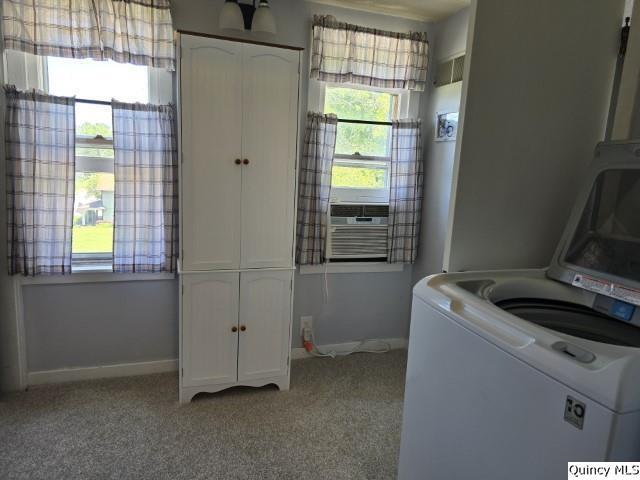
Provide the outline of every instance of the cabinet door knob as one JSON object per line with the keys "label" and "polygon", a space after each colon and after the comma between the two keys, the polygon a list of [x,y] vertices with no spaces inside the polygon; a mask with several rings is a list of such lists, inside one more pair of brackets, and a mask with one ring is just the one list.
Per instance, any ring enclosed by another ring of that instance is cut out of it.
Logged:
{"label": "cabinet door knob", "polygon": [[233,326],[231,329],[231,331],[235,333],[236,332],[238,331],[238,327],[237,326]]}
{"label": "cabinet door knob", "polygon": [[246,326],[242,325],[240,327],[240,331],[242,331],[242,332],[246,331]]}
{"label": "cabinet door knob", "polygon": [[242,163],[245,165],[247,165],[251,162],[249,160],[245,158]]}
{"label": "cabinet door knob", "polygon": [[241,159],[237,158],[236,160],[235,158],[235,163],[236,165],[240,165],[242,163]]}

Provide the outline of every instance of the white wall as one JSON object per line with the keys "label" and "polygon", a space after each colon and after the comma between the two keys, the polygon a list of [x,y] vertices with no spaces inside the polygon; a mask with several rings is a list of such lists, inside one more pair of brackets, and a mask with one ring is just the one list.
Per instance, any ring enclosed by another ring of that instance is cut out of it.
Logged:
{"label": "white wall", "polygon": [[[425,177],[421,235],[418,258],[413,266],[413,283],[430,274],[441,272],[443,268],[444,247],[449,214],[450,199],[452,186],[455,142],[434,142],[436,112],[451,112],[459,110],[461,98],[462,82],[439,87],[431,86],[423,115],[423,122],[425,126],[424,148],[425,158]],[[434,26],[430,48],[432,55],[432,73],[436,69],[438,64],[451,58],[465,53],[469,18],[469,7]]]}
{"label": "white wall", "polygon": [[[100,284],[32,285],[24,288],[24,322],[26,329],[27,357],[29,371],[176,358],[178,344],[177,281],[168,281],[104,283]],[[320,275],[296,275],[296,289],[294,315],[294,345],[300,345],[298,324],[300,315],[314,315],[318,341],[322,343],[338,343],[373,337],[406,337],[408,330],[411,277],[410,268],[401,273],[373,273],[329,275],[327,280],[330,293],[328,301],[323,300]],[[312,14],[332,14],[344,21],[397,31],[426,31],[428,26],[420,22],[309,3],[301,0],[274,0],[270,2],[278,24],[278,32],[276,36],[218,30],[217,25],[218,13],[224,2],[208,0],[172,0],[172,11],[175,29],[253,39],[304,47],[300,117],[300,134],[302,138],[307,107],[310,31]],[[9,332],[4,343],[7,369],[15,377],[17,357],[11,349],[15,344],[15,335]],[[14,315],[7,313],[3,318],[1,333],[12,328]],[[3,307],[10,309],[10,303],[3,303]],[[0,252],[1,262],[7,257]],[[17,385],[15,381],[10,381],[12,388]],[[2,289],[10,296],[9,289]]]}
{"label": "white wall", "polygon": [[463,95],[462,125],[456,154],[454,206],[445,259],[449,271],[527,267],[542,267],[548,265],[567,218],[585,168],[591,160],[596,143],[603,138],[620,33],[623,0],[536,0],[483,0],[473,2],[471,27]]}

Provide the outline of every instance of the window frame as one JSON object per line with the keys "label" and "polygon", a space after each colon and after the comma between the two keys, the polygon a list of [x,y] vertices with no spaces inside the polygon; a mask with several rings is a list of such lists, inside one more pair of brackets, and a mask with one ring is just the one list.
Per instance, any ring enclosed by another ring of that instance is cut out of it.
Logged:
{"label": "window frame", "polygon": [[[175,274],[163,272],[144,274],[125,274],[113,272],[112,253],[107,256],[103,254],[78,254],[72,255],[72,275],[55,275],[32,278],[22,278],[17,281],[21,284],[93,283],[141,280],[139,281],[158,280],[169,280],[175,278]],[[2,59],[5,75],[5,83],[15,85],[18,89],[25,90],[34,89],[49,92],[47,57],[7,49],[3,51]],[[159,104],[175,103],[174,74],[161,68],[147,67],[149,89],[148,103]],[[76,171],[81,171],[77,167],[85,162],[103,162],[107,157],[76,156]],[[90,146],[95,147],[95,138],[85,137],[75,137],[84,143],[91,142]],[[113,138],[105,139],[109,144],[108,148],[112,148]],[[76,147],[88,146],[77,141]],[[110,106],[110,102],[98,101],[94,103],[102,103]],[[94,262],[88,261],[87,255],[94,258]],[[74,262],[74,257],[82,262]]]}
{"label": "window frame", "polygon": [[[354,166],[361,166],[365,168],[373,163],[384,166],[386,170],[386,184],[384,188],[342,187],[331,187],[330,203],[377,203],[388,204],[390,191],[391,135],[389,135],[389,144],[388,148],[389,156],[375,156],[334,154],[333,165],[340,164]],[[397,100],[395,111],[396,119],[407,115],[411,105],[412,96],[411,91],[399,89],[389,89],[365,86],[347,83],[319,82],[318,98],[320,111],[324,111],[327,90],[333,88],[345,88],[390,94],[395,96]],[[341,123],[353,123],[369,125],[391,125],[391,122],[370,121],[338,118],[338,129]],[[310,85],[310,93],[314,93],[313,89]]]}

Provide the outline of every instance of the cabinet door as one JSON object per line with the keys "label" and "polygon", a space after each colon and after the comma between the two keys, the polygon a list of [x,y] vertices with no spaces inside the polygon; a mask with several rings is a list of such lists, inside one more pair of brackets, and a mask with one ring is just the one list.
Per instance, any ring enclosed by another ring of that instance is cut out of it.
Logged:
{"label": "cabinet door", "polygon": [[287,375],[290,345],[291,313],[292,271],[241,272],[240,283],[240,328],[238,358],[238,377],[240,381]]}
{"label": "cabinet door", "polygon": [[238,268],[240,258],[241,166],[234,162],[241,157],[242,51],[241,44],[214,39],[184,35],[181,38],[180,91],[181,121],[181,147],[183,154],[181,173],[182,216],[181,220],[183,253],[181,260],[183,271],[226,269]]}
{"label": "cabinet door", "polygon": [[243,157],[250,162],[242,168],[242,247],[241,268],[287,267],[293,265],[293,248],[296,150],[298,130],[298,77],[299,53],[294,51],[263,46],[244,44],[243,49]]}
{"label": "cabinet door", "polygon": [[237,377],[238,332],[232,330],[237,329],[238,317],[238,299],[239,273],[214,273],[212,274],[202,274],[182,275],[181,280],[183,287],[182,310],[182,349],[183,387],[211,385],[235,382]]}

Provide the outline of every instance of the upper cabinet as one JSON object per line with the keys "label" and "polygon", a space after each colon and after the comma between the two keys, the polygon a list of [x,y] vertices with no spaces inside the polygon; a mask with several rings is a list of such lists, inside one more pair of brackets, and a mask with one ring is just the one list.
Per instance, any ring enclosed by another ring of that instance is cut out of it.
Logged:
{"label": "upper cabinet", "polygon": [[242,221],[241,268],[255,268],[292,266],[294,221],[295,160],[298,129],[298,52],[248,44],[244,46],[243,67],[242,154],[250,163],[242,168],[242,184],[243,192],[241,217]]}
{"label": "upper cabinet", "polygon": [[180,87],[182,216],[181,221],[181,267],[183,272],[190,271],[293,267],[294,218],[298,124],[299,51],[186,35],[181,35]]}
{"label": "upper cabinet", "polygon": [[182,53],[180,63],[180,91],[182,170],[181,241],[183,270],[233,269],[238,267],[240,259],[240,239],[241,167],[234,162],[242,156],[242,92],[240,86],[242,82],[242,45],[231,42],[222,42],[200,37],[182,36]]}

